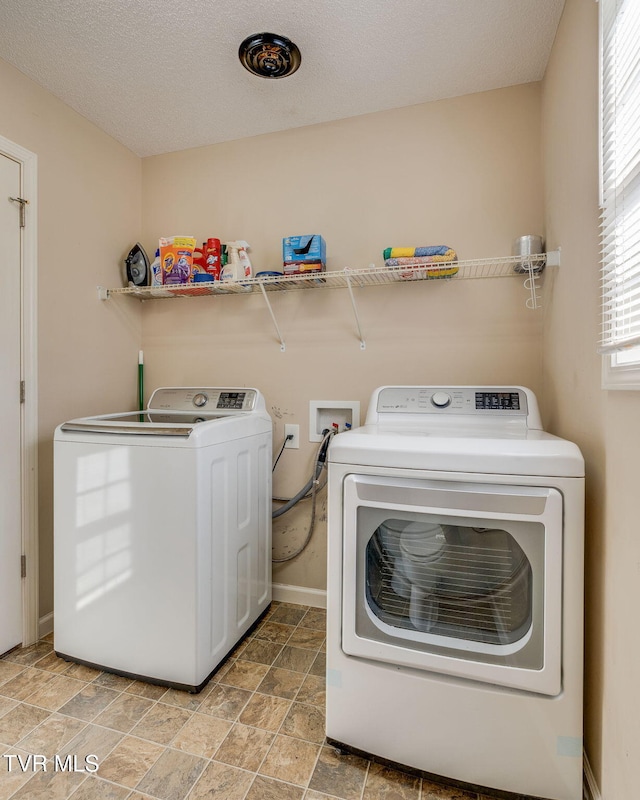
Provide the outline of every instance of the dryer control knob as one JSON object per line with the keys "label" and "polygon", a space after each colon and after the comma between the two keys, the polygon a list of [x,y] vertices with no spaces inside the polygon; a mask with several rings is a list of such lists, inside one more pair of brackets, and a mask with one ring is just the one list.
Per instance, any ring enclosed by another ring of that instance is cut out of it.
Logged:
{"label": "dryer control knob", "polygon": [[193,401],[194,405],[199,408],[205,406],[208,401],[208,396],[203,393],[199,393],[194,396]]}
{"label": "dryer control knob", "polygon": [[445,408],[450,405],[451,401],[451,397],[447,394],[443,392],[435,392],[431,397],[432,404],[438,408]]}

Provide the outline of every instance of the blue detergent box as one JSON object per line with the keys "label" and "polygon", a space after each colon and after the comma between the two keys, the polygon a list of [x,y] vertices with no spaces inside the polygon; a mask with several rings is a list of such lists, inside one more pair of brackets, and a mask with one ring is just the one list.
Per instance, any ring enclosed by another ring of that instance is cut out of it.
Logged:
{"label": "blue detergent box", "polygon": [[285,274],[294,274],[324,271],[326,264],[326,244],[322,235],[310,235],[292,236],[283,238],[283,265]]}

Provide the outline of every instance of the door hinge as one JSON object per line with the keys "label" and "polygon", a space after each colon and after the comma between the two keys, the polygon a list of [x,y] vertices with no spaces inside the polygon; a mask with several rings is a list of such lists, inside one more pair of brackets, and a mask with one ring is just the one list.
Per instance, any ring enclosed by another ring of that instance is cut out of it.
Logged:
{"label": "door hinge", "polygon": [[20,382],[20,402],[22,405],[25,401],[25,381],[23,380],[21,381]]}
{"label": "door hinge", "polygon": [[25,206],[30,202],[24,198],[16,197],[9,197],[10,201],[20,203],[20,227],[23,228],[25,227]]}
{"label": "door hinge", "polygon": [[21,555],[21,578],[26,578],[27,574],[26,567],[26,555]]}

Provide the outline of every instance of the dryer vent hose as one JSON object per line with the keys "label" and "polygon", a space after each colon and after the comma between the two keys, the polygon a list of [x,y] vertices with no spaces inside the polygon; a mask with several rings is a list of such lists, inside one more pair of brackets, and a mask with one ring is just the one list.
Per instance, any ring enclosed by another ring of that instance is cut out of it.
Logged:
{"label": "dryer vent hose", "polygon": [[326,486],[326,479],[320,487],[320,478],[326,466],[327,451],[334,431],[324,430],[323,438],[316,454],[313,473],[307,482],[293,497],[286,501],[284,505],[272,511],[272,519],[276,519],[286,513],[305,497],[311,497],[311,515],[310,522],[305,539],[302,544],[292,553],[280,558],[272,558],[273,563],[284,563],[292,560],[301,554],[307,547],[312,537],[315,525],[317,492]]}

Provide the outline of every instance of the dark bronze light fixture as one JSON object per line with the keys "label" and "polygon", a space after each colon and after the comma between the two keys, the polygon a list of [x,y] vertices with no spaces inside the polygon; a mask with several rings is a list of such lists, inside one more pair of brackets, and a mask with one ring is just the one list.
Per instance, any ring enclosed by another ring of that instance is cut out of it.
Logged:
{"label": "dark bronze light fixture", "polygon": [[264,78],[282,78],[292,74],[299,68],[301,61],[300,49],[286,37],[275,34],[263,32],[251,35],[242,42],[239,49],[239,57],[242,64],[251,73]]}

